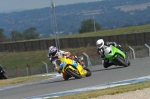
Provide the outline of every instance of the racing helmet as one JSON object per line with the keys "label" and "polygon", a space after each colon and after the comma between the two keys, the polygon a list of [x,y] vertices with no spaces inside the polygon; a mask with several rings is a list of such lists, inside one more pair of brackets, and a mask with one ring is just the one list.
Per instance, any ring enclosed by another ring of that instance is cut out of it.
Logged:
{"label": "racing helmet", "polygon": [[100,39],[96,41],[96,44],[98,48],[102,48],[104,45],[104,40],[102,39]]}
{"label": "racing helmet", "polygon": [[57,48],[53,46],[50,46],[49,49],[49,53],[51,53],[52,54],[57,52]]}

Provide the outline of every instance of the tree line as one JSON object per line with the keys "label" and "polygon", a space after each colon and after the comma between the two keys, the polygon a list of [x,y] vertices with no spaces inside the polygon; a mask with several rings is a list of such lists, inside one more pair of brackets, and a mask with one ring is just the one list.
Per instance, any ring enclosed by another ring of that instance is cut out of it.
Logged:
{"label": "tree line", "polygon": [[[31,27],[27,29],[22,33],[16,30],[12,30],[10,33],[10,38],[8,38],[5,36],[4,29],[2,28],[0,28],[0,42],[11,41],[19,41],[24,40],[37,39],[41,38],[39,32],[38,34],[35,27]],[[93,32],[96,30],[97,31],[102,29],[101,25],[93,19],[88,19],[81,22],[81,24],[80,29],[79,27],[78,33],[82,33]]]}
{"label": "tree line", "polygon": [[5,36],[4,29],[2,28],[0,28],[0,42],[13,41],[28,40],[32,39],[36,39],[40,38],[40,37],[39,33],[36,32],[36,28],[35,27],[31,27],[27,29],[22,33],[16,30],[12,30],[10,33],[10,38],[8,38]]}

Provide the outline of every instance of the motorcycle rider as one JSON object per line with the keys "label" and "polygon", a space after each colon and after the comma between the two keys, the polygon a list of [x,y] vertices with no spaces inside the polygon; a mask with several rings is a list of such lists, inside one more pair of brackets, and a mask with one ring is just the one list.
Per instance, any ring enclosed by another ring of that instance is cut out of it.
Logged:
{"label": "motorcycle rider", "polygon": [[[49,58],[51,63],[53,64],[55,68],[58,73],[62,73],[61,72],[58,67],[55,66],[55,62],[56,62],[58,63],[56,64],[61,64],[59,62],[61,61],[57,60],[56,59],[60,58],[57,56],[62,55],[67,58],[69,58],[76,61],[77,62],[78,62],[82,65],[84,65],[84,63],[79,61],[77,57],[78,56],[69,56],[71,55],[70,52],[66,52],[66,51],[59,50],[55,47],[54,46],[50,46],[49,48],[48,57]],[[70,78],[72,76],[64,74],[63,73],[63,78],[66,80]],[[57,61],[55,61],[55,60],[56,60]]]}
{"label": "motorcycle rider", "polygon": [[121,45],[120,45],[115,42],[104,42],[104,40],[102,39],[98,39],[96,42],[97,48],[98,46],[97,51],[98,53],[104,61],[103,65],[105,69],[106,68],[107,68],[111,66],[111,65],[115,65],[115,64],[111,62],[107,59],[105,57],[104,52],[104,48],[107,46],[113,45],[114,46],[120,49],[121,49]]}

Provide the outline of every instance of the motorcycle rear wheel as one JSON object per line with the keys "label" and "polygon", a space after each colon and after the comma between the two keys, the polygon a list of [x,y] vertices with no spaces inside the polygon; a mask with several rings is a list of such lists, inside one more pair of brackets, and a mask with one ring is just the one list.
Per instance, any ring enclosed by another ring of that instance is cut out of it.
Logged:
{"label": "motorcycle rear wheel", "polygon": [[4,74],[0,74],[0,78],[3,79],[8,79],[8,75],[7,77],[6,73],[2,73]]}
{"label": "motorcycle rear wheel", "polygon": [[83,77],[79,74],[78,74],[74,71],[73,71],[69,68],[66,69],[66,70],[68,74],[76,78],[77,79],[79,79]]}

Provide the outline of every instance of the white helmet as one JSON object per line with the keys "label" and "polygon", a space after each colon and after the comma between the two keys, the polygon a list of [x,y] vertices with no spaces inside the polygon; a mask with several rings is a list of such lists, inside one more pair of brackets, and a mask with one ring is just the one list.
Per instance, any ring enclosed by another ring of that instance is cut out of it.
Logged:
{"label": "white helmet", "polygon": [[98,48],[102,48],[104,45],[104,40],[102,39],[98,39],[100,40],[97,40],[96,44]]}
{"label": "white helmet", "polygon": [[57,48],[53,46],[50,46],[49,49],[49,53],[51,53],[52,54],[57,52]]}

